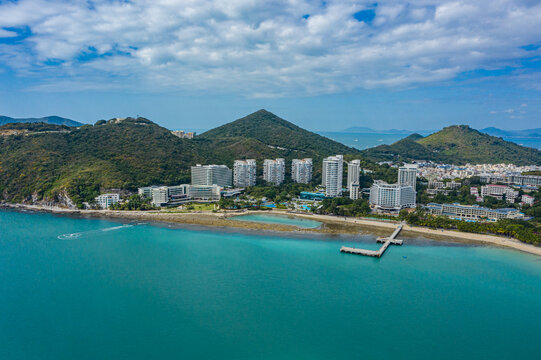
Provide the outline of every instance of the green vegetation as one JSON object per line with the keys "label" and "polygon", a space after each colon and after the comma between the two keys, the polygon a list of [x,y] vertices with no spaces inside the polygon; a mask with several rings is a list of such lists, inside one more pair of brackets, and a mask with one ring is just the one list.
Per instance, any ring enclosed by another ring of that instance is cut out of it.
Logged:
{"label": "green vegetation", "polygon": [[360,217],[367,216],[370,212],[370,208],[367,200],[365,199],[351,200],[350,198],[342,197],[337,197],[339,198],[326,199],[321,202],[321,207],[317,207],[313,211],[319,214],[328,214],[340,216],[349,216]]}
{"label": "green vegetation", "polygon": [[363,155],[370,159],[377,161],[394,161],[427,160],[456,164],[475,163],[513,163],[519,165],[541,164],[541,151],[531,148],[521,146],[503,139],[485,134],[464,125],[447,127],[440,131],[425,137],[415,134],[398,141],[391,145],[382,145],[364,150]]}
{"label": "green vegetation", "polygon": [[[172,185],[190,182],[190,166],[199,163],[225,164],[231,168],[235,159],[246,158],[257,158],[260,172],[263,158],[285,157],[288,162],[295,157],[313,157],[315,167],[314,181],[319,181],[322,158],[336,153],[355,154],[359,157],[359,151],[302,129],[268,112],[262,110],[244,118],[210,131],[193,139],[181,139],[171,134],[169,130],[159,126],[144,118],[102,121],[76,128],[46,124],[11,124],[0,127],[0,131],[7,129],[27,130],[29,135],[0,136],[0,200],[12,202],[35,202],[41,200],[63,204],[68,204],[67,195],[80,207],[84,201],[90,201],[101,192],[116,189],[135,191],[137,187],[155,184]],[[377,170],[379,165],[370,163],[370,167]]]}
{"label": "green vegetation", "polygon": [[111,205],[110,208],[112,210],[137,210],[139,211],[144,210],[153,210],[156,208],[151,204],[150,199],[136,194],[131,196],[124,202]]}
{"label": "green vegetation", "polygon": [[476,233],[484,233],[489,234],[510,236],[524,242],[536,245],[541,245],[541,232],[539,226],[533,223],[527,221],[506,219],[495,222],[469,222],[451,219],[441,216],[432,216],[419,209],[417,211],[410,213],[403,211],[399,214],[401,219],[407,221],[408,224],[420,226],[424,226],[436,229],[454,229],[465,232]]}

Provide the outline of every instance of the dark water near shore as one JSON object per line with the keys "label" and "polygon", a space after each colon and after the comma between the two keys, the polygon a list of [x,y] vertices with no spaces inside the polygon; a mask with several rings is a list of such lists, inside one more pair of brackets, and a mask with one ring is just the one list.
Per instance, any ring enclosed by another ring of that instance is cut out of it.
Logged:
{"label": "dark water near shore", "polygon": [[347,237],[307,239],[229,232],[177,229],[147,224],[122,226],[122,223],[0,210],[0,359],[398,359],[538,359],[541,328],[541,258],[500,248],[463,246],[428,246],[426,241],[413,241],[401,247],[391,247],[381,260],[338,253],[341,244],[377,248],[373,236],[363,237],[360,244]]}

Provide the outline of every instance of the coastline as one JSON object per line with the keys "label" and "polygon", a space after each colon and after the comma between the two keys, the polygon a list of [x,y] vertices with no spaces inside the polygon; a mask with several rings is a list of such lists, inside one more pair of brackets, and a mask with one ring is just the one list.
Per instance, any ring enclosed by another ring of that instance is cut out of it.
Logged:
{"label": "coastline", "polygon": [[[389,235],[395,228],[399,222],[395,221],[357,218],[349,218],[326,215],[295,213],[277,210],[258,211],[254,210],[215,212],[208,211],[192,212],[157,211],[88,210],[78,210],[56,207],[33,205],[2,203],[0,207],[12,209],[47,212],[55,214],[78,215],[94,217],[125,219],[206,226],[244,229],[276,232],[334,234],[374,234],[380,236]],[[408,235],[420,234],[432,240],[439,241],[455,241],[491,245],[509,248],[536,255],[541,256],[541,248],[530,244],[523,243],[515,239],[493,235],[462,232],[453,230],[439,230],[404,224],[402,232]],[[322,226],[315,228],[301,228],[291,225],[263,223],[229,219],[235,216],[249,214],[266,214],[291,216],[313,220],[321,222]]]}

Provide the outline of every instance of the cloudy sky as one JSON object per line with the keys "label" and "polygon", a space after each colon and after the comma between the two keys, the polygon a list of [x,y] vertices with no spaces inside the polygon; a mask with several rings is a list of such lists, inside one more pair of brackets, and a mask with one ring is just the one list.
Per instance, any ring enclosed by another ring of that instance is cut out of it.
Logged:
{"label": "cloudy sky", "polygon": [[526,0],[414,1],[382,1],[226,0],[94,0],[0,0],[0,114],[16,117],[58,115],[85,122],[121,116],[144,116],[170,128],[209,128],[264,108],[312,130],[338,130],[352,126],[366,126],[376,128],[436,129],[449,124],[469,124],[475,127],[528,128],[541,126],[541,1]]}

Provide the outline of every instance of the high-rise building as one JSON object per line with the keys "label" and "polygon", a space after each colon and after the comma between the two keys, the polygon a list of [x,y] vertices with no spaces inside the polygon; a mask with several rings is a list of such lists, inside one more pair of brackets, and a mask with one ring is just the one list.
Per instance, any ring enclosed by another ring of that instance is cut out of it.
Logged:
{"label": "high-rise building", "polygon": [[203,165],[199,164],[191,167],[191,185],[205,185],[209,186],[213,185],[217,185],[221,187],[225,187],[232,186],[232,170],[224,165]]}
{"label": "high-rise building", "polygon": [[352,183],[359,183],[359,177],[361,168],[360,167],[360,160],[356,159],[348,163],[347,184],[348,189],[349,189]]}
{"label": "high-rise building", "polygon": [[412,186],[413,190],[416,190],[417,167],[417,165],[415,164],[405,164],[399,168],[398,179],[398,184],[401,185]]}
{"label": "high-rise building", "polygon": [[349,190],[350,196],[349,194],[350,199],[354,200],[358,200],[360,196],[360,186],[358,182],[354,182],[349,185]]}
{"label": "high-rise building", "polygon": [[302,183],[306,184],[310,182],[312,178],[313,164],[311,158],[307,158],[303,159],[292,159],[292,168],[291,172],[292,180],[297,183]]}
{"label": "high-rise building", "polygon": [[285,178],[285,160],[282,158],[278,158],[274,160],[268,159],[264,159],[263,170],[263,176],[264,180],[270,183],[277,185],[281,184]]}
{"label": "high-rise building", "polygon": [[398,211],[405,208],[414,208],[416,205],[416,192],[411,185],[389,184],[380,180],[376,180],[370,189],[370,204],[373,205],[376,210],[389,211]]}
{"label": "high-rise building", "polygon": [[343,155],[336,155],[328,157],[323,160],[322,173],[322,184],[325,188],[325,195],[329,197],[336,197],[342,194],[343,161]]}
{"label": "high-rise building", "polygon": [[247,160],[235,160],[234,164],[234,168],[233,183],[235,187],[244,187],[255,186],[256,182],[256,159],[249,159]]}

